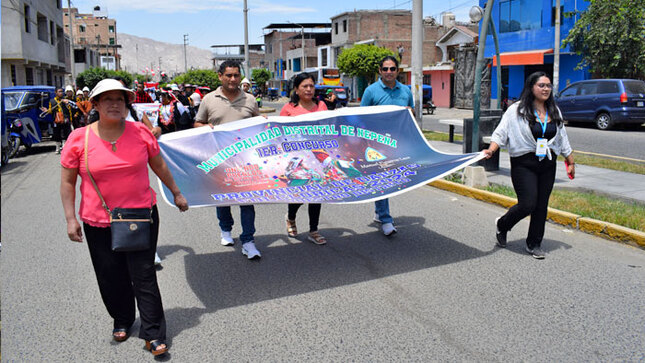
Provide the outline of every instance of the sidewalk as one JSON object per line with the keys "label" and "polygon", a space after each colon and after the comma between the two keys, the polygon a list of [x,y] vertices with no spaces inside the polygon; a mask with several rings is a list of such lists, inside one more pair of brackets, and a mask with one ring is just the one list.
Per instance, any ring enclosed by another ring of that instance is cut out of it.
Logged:
{"label": "sidewalk", "polygon": [[[574,180],[568,179],[563,161],[558,163],[555,184],[554,188],[588,191],[618,199],[645,204],[645,175],[629,173],[576,164],[576,176]],[[487,172],[488,181],[491,183],[512,186],[510,175],[510,159],[507,152],[500,152],[500,169],[497,171]],[[462,153],[462,142],[458,142],[452,143],[440,141],[430,141],[430,143],[436,150],[447,153]]]}

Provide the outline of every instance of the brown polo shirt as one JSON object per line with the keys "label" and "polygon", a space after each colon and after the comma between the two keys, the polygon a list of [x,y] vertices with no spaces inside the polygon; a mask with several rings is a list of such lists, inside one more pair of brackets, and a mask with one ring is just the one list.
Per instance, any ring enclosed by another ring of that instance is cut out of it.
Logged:
{"label": "brown polo shirt", "polygon": [[235,100],[231,101],[222,93],[222,87],[220,86],[213,92],[209,93],[203,98],[194,121],[202,123],[210,123],[213,125],[217,125],[248,118],[260,115],[256,100],[253,96],[240,90]]}

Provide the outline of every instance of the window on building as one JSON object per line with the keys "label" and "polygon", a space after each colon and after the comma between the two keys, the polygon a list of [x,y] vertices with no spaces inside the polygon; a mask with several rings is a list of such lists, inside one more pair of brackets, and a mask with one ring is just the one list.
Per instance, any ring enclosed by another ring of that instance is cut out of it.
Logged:
{"label": "window on building", "polygon": [[75,49],[74,52],[74,57],[75,63],[86,63],[86,53],[85,49]]}
{"label": "window on building", "polygon": [[80,26],[79,24],[79,31],[80,33],[84,33],[86,30],[86,26],[85,24],[81,24]]}
{"label": "window on building", "polygon": [[[57,9],[61,9],[61,0],[53,0],[57,3],[56,4]],[[50,82],[49,84],[51,84]]]}
{"label": "window on building", "polygon": [[334,25],[334,29],[336,36],[338,33],[338,22],[335,22]]}
{"label": "window on building", "polygon": [[346,33],[347,31],[347,20],[343,20],[343,32]]}
{"label": "window on building", "polygon": [[272,44],[268,44],[267,51],[267,53],[271,54],[272,52]]}
{"label": "window on building", "polygon": [[291,70],[292,68],[291,58],[290,60],[289,58],[288,63],[288,70]]}
{"label": "window on building", "polygon": [[423,75],[423,81],[422,81],[424,85],[431,85],[431,76],[430,74],[427,74]]}
{"label": "window on building", "polygon": [[327,57],[328,59],[328,50],[326,49],[321,49],[321,66],[326,67],[328,64]]}
{"label": "window on building", "polygon": [[33,68],[29,67],[26,67],[25,70],[25,80],[26,85],[34,85],[34,79]]}
{"label": "window on building", "polygon": [[509,32],[514,32],[522,30],[540,29],[542,25],[541,17],[542,11],[542,2],[531,0],[506,0],[500,2],[499,11],[500,25],[499,23],[500,33]]}
{"label": "window on building", "polygon": [[109,45],[114,45],[115,43],[115,38],[109,38]]}
{"label": "window on building", "polygon": [[109,25],[109,33],[114,33],[115,31],[114,27],[113,25]]}
{"label": "window on building", "polygon": [[39,13],[38,12],[37,17],[37,18],[38,39],[45,42],[48,42],[48,23],[47,18],[43,15]]}
{"label": "window on building", "polygon": [[15,86],[17,83],[16,77],[17,77],[16,73],[16,69],[15,65],[11,65],[10,69],[11,73],[11,78],[12,86]]}
{"label": "window on building", "polygon": [[52,85],[52,72],[51,70],[47,70],[47,83],[45,84],[49,85]]}
{"label": "window on building", "polygon": [[49,23],[49,30],[50,40],[50,44],[53,45],[55,44],[55,32],[54,23],[55,22],[51,21]]}
{"label": "window on building", "polygon": [[26,33],[30,33],[31,32],[30,23],[30,6],[26,5],[24,5],[24,17],[25,31]]}
{"label": "window on building", "polygon": [[[556,0],[552,0],[551,22],[551,26],[555,26],[556,5]],[[564,7],[563,2],[561,2],[560,13],[560,24],[563,24],[564,14]]]}

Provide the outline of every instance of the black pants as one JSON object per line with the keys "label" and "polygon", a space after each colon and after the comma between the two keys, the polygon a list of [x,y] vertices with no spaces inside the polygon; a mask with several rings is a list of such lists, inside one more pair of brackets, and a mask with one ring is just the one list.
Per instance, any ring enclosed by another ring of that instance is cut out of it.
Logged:
{"label": "black pants", "polygon": [[519,203],[515,205],[498,221],[498,228],[502,231],[509,231],[522,219],[530,215],[530,224],[526,244],[530,249],[540,247],[543,238],[547,213],[548,201],[554,184],[556,169],[556,156],[551,160],[544,158],[541,162],[533,152],[517,157],[511,157],[511,178]]}
{"label": "black pants", "polygon": [[[310,227],[310,233],[318,230],[319,219],[321,211],[321,204],[308,204],[309,223]],[[296,215],[298,210],[302,204],[288,204],[288,216],[287,216],[289,220],[296,220]]]}
{"label": "black pants", "polygon": [[139,311],[141,326],[139,337],[146,340],[166,339],[166,326],[160,292],[158,286],[154,261],[159,229],[159,217],[156,205],[152,213],[153,222],[150,239],[151,247],[145,251],[127,252],[112,252],[111,247],[111,229],[92,226],[84,223],[84,229],[90,254],[97,279],[102,299],[110,315],[114,320],[114,328],[129,328],[135,320],[135,298]]}
{"label": "black pants", "polygon": [[71,124],[70,122],[66,122],[62,124],[54,124],[53,128],[53,132],[52,139],[57,142],[66,141],[68,137],[71,132]]}

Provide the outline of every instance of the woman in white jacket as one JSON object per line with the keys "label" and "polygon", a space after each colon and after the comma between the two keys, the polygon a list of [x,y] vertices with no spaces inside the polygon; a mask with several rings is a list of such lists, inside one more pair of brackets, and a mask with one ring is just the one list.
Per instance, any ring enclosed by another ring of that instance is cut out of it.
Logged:
{"label": "woman in white jacket", "polygon": [[544,259],[544,253],[541,247],[546,222],[548,202],[555,179],[557,155],[563,154],[567,163],[567,172],[572,179],[575,174],[575,165],[570,145],[560,112],[552,95],[552,83],[545,72],[535,72],[526,79],[519,101],[509,107],[492,136],[490,147],[484,151],[488,159],[501,147],[508,149],[511,162],[511,178],[519,202],[509,209],[507,213],[495,220],[497,243],[499,247],[506,247],[507,232],[526,216],[531,215],[530,224],[526,242],[526,251],[537,259]]}

